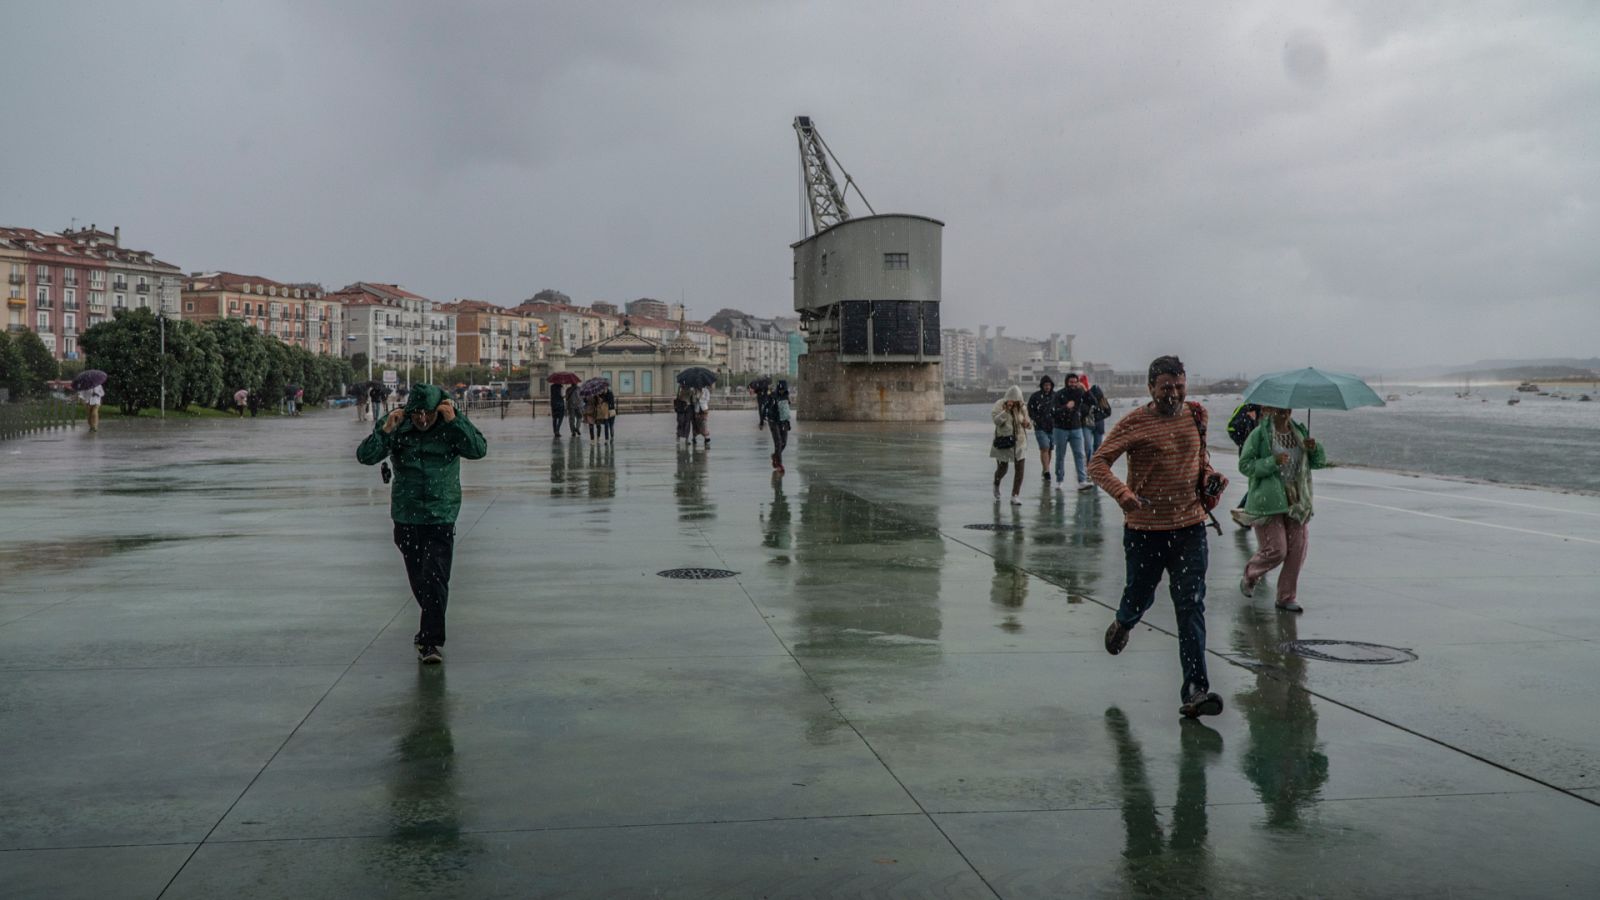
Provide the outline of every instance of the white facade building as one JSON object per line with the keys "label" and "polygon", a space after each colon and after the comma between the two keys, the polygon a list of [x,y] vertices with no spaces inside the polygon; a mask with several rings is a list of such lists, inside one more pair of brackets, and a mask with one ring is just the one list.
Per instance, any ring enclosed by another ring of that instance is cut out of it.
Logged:
{"label": "white facade building", "polygon": [[974,385],[982,383],[978,365],[978,339],[969,329],[944,329],[941,333],[941,354],[943,362],[944,383],[954,385]]}

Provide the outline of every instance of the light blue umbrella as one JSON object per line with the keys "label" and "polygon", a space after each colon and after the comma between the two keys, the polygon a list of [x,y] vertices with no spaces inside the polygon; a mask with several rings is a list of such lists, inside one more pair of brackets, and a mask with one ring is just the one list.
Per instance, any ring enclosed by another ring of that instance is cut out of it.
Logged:
{"label": "light blue umbrella", "polygon": [[1328,409],[1347,410],[1364,406],[1385,406],[1383,399],[1360,379],[1352,375],[1323,371],[1310,367],[1263,375],[1255,379],[1244,392],[1243,399],[1248,403],[1286,409],[1304,408],[1308,410],[1307,421],[1309,427],[1309,409]]}

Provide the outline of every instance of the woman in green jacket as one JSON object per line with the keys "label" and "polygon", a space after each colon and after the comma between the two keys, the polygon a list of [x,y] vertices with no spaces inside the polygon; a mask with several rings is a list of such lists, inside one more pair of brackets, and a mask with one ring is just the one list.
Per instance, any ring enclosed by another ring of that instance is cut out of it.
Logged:
{"label": "woman in green jacket", "polygon": [[1326,467],[1326,451],[1310,436],[1306,427],[1292,420],[1289,409],[1262,407],[1263,423],[1252,431],[1241,448],[1239,470],[1249,478],[1248,491],[1244,512],[1245,520],[1252,522],[1260,548],[1247,564],[1239,586],[1245,598],[1252,597],[1257,584],[1269,572],[1281,565],[1277,586],[1276,607],[1283,611],[1298,613],[1303,609],[1297,602],[1297,580],[1308,550],[1308,523],[1313,513],[1311,470]]}

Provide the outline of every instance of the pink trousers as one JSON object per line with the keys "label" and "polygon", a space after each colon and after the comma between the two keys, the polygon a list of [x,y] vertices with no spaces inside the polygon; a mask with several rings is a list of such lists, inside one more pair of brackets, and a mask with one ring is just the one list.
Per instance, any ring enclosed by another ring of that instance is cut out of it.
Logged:
{"label": "pink trousers", "polygon": [[1306,524],[1295,521],[1287,515],[1275,515],[1255,525],[1254,529],[1258,539],[1259,549],[1246,565],[1244,575],[1252,585],[1258,582],[1269,572],[1281,565],[1282,570],[1278,577],[1276,602],[1280,605],[1296,600],[1298,577],[1306,557],[1308,546],[1308,530]]}

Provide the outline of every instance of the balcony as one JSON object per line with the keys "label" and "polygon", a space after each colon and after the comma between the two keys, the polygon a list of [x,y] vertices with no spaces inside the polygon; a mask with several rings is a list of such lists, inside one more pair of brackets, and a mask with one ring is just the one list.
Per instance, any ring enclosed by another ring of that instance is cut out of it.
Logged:
{"label": "balcony", "polygon": [[7,330],[9,333],[18,334],[27,332],[28,330],[24,324],[12,323],[7,326]]}
{"label": "balcony", "polygon": [[113,283],[112,289],[116,291],[121,291],[126,292],[128,289],[128,283],[124,281],[117,281]]}
{"label": "balcony", "polygon": [[136,293],[141,294],[146,294],[150,293],[150,285],[146,284],[138,284],[135,289]]}
{"label": "balcony", "polygon": [[25,297],[14,296],[8,298],[8,305],[10,306],[24,308],[27,306],[27,301]]}
{"label": "balcony", "polygon": [[26,280],[24,275],[19,273],[10,273],[8,281],[10,285],[20,285],[24,284]]}
{"label": "balcony", "polygon": [[38,285],[42,285],[47,286],[53,284],[53,280],[51,276],[46,274],[47,275],[36,275],[35,282]]}
{"label": "balcony", "polygon": [[53,309],[53,302],[49,299],[40,299],[35,302],[35,308],[39,310],[48,310]]}

